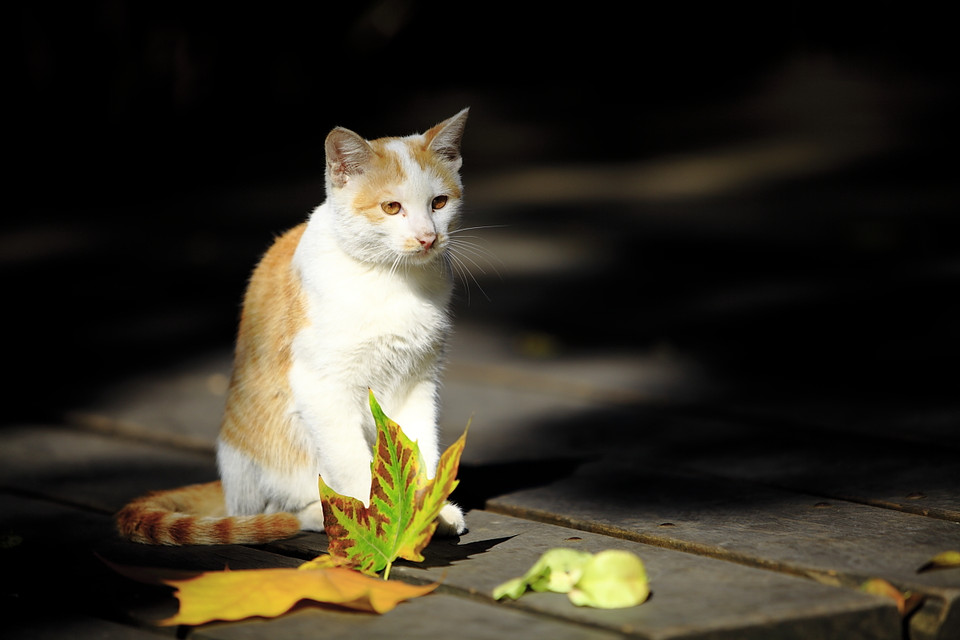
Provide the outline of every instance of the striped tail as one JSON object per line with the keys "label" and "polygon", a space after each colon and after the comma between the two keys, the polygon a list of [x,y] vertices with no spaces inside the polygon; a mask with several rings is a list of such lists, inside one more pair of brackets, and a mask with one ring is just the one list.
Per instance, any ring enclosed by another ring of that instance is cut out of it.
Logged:
{"label": "striped tail", "polygon": [[167,491],[152,492],[129,503],[116,516],[117,529],[121,536],[136,542],[148,544],[171,545],[261,544],[294,536],[301,530],[300,522],[294,514],[285,512],[244,516],[227,516],[221,481],[191,485]]}

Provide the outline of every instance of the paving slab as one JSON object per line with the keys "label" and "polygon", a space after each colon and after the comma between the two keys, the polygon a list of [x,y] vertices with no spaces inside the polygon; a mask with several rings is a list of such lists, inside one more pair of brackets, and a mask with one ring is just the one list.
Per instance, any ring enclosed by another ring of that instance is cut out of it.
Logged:
{"label": "paving slab", "polygon": [[4,445],[0,451],[0,485],[26,492],[40,494],[76,504],[80,504],[112,514],[130,500],[149,491],[216,479],[217,471],[212,451],[206,453],[111,436],[64,426],[33,425],[4,428]]}
{"label": "paving slab", "polygon": [[816,425],[827,428],[834,432],[842,432],[869,437],[886,436],[900,441],[960,451],[960,402],[953,396],[910,402],[894,396],[888,399],[874,398],[869,402],[834,397],[828,400],[812,397],[801,403],[785,404],[754,399],[750,402],[735,402],[727,408],[742,417],[792,428],[801,425]]}
{"label": "paving slab", "polygon": [[[827,637],[860,638],[899,638],[901,622],[891,601],[803,579],[620,539],[483,511],[467,513],[468,533],[457,540],[434,539],[426,550],[424,563],[398,562],[390,575],[418,582],[442,581],[444,593],[457,593],[491,602],[494,587],[525,572],[545,551],[562,546],[592,552],[608,549],[625,549],[638,554],[644,562],[651,580],[652,598],[640,607],[608,611],[573,606],[564,594],[528,594],[516,601],[503,601],[500,605],[634,637],[654,639],[681,638],[804,638]],[[296,554],[300,544],[304,558],[313,552],[322,536],[285,542],[285,552]]]}
{"label": "paving slab", "polygon": [[769,427],[764,433],[756,428],[749,438],[737,441],[735,445],[709,451],[702,449],[689,452],[682,462],[683,466],[725,477],[739,478],[817,495],[867,504],[960,523],[960,451],[927,443],[900,441],[864,434],[853,437],[841,433],[805,430],[770,433]]}
{"label": "paving slab", "polygon": [[720,477],[647,467],[639,469],[632,461],[607,459],[581,466],[574,475],[545,486],[520,491],[490,500],[487,508],[503,513],[624,538],[790,574],[810,577],[822,582],[855,587],[870,578],[883,578],[903,589],[928,595],[922,610],[912,617],[912,624],[933,629],[931,637],[949,638],[959,630],[960,578],[956,571],[917,573],[917,569],[936,553],[954,547],[960,538],[960,524],[947,521],[841,501],[824,501],[814,496]]}
{"label": "paving slab", "polygon": [[527,423],[525,431],[527,437],[544,441],[546,450],[578,450],[582,456],[628,456],[634,466],[667,465],[788,488],[803,493],[860,502],[960,523],[960,450],[945,442],[919,441],[880,429],[873,433],[828,425],[768,416],[764,418],[714,407],[653,407],[634,405],[578,414],[573,418],[591,426],[578,431],[591,437],[573,440],[578,432],[560,412],[546,423]]}
{"label": "paving slab", "polygon": [[212,448],[220,426],[233,358],[232,349],[216,349],[195,353],[174,363],[132,376],[101,390],[99,394],[88,402],[73,408],[67,414],[68,421],[106,432],[113,432],[144,437],[160,434],[179,436],[178,445],[185,446],[192,442],[195,448]]}

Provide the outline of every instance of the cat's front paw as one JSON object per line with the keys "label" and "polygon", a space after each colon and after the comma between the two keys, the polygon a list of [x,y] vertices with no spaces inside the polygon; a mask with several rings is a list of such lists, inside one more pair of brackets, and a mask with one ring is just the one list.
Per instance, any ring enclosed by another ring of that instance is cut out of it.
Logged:
{"label": "cat's front paw", "polygon": [[460,508],[452,503],[446,503],[441,510],[438,519],[438,526],[436,530],[435,535],[442,537],[455,537],[461,535],[467,531],[464,516]]}

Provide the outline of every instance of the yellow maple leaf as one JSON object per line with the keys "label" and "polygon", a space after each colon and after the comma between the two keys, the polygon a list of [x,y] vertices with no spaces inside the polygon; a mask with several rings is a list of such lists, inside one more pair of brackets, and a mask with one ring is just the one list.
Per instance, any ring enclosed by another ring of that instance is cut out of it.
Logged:
{"label": "yellow maple leaf", "polygon": [[156,622],[161,625],[198,625],[216,620],[233,621],[253,617],[274,617],[284,614],[300,601],[310,601],[369,612],[385,613],[403,601],[428,594],[438,587],[438,583],[418,586],[370,577],[342,567],[318,567],[319,562],[305,563],[298,568],[276,568],[195,572],[121,565],[99,558],[120,575],[146,584],[171,586],[177,589],[175,594],[180,602],[180,611],[170,618]]}
{"label": "yellow maple leaf", "polygon": [[174,593],[180,601],[180,609],[177,614],[158,623],[162,625],[197,625],[216,620],[233,621],[257,616],[274,617],[284,614],[300,601],[305,600],[336,605],[362,611],[381,613],[389,611],[402,601],[425,595],[437,588],[437,584],[419,586],[373,578],[345,568],[308,569],[277,568],[214,572],[206,572],[192,578],[162,581],[178,590]]}

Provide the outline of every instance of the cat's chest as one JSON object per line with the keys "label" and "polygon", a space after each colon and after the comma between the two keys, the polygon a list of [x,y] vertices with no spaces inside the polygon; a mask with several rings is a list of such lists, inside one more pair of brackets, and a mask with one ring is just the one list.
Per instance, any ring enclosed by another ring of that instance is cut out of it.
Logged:
{"label": "cat's chest", "polygon": [[437,356],[449,330],[447,308],[448,295],[439,285],[435,292],[412,286],[400,279],[366,274],[349,279],[329,280],[306,294],[307,322],[297,337],[299,355],[319,367],[351,367],[372,366],[372,361],[390,362],[394,366],[410,367],[416,362]]}
{"label": "cat's chest", "polygon": [[444,328],[446,321],[446,302],[441,296],[427,297],[415,294],[404,287],[354,281],[337,286],[334,291],[326,291],[310,300],[308,316],[312,324],[320,334],[335,336],[348,342],[392,335],[411,339],[424,334],[431,334]]}

